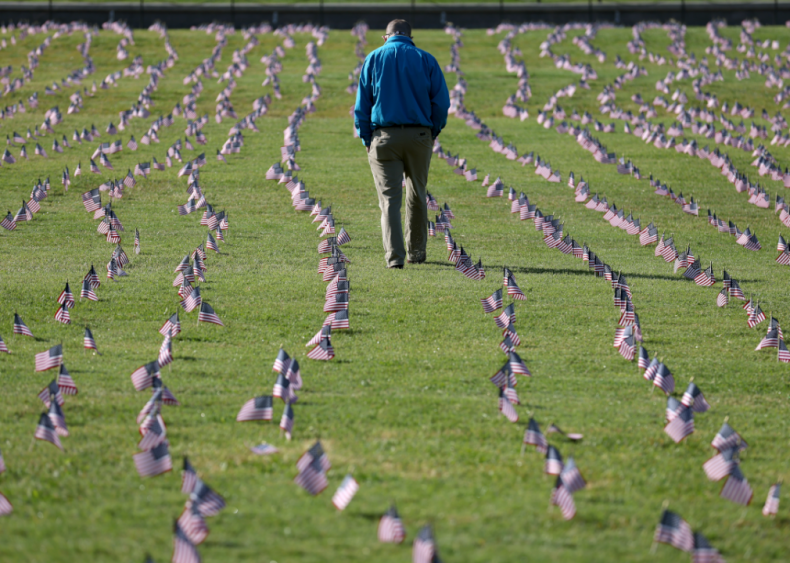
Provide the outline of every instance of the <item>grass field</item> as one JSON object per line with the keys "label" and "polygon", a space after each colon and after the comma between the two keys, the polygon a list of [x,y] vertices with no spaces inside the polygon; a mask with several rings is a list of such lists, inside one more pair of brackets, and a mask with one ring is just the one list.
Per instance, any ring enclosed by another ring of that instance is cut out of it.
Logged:
{"label": "grass field", "polygon": [[[764,250],[752,254],[636,181],[594,161],[572,138],[538,126],[534,117],[552,93],[579,78],[537,57],[545,30],[516,37],[531,75],[530,117],[525,123],[501,117],[501,107],[517,85],[495,47],[502,37],[467,31],[460,57],[469,89],[465,104],[521,152],[533,149],[563,173],[563,184],[550,184],[490,149],[452,116],[440,142],[479,169],[524,192],[545,212],[563,217],[568,231],[628,277],[649,351],[656,351],[673,371],[681,394],[692,375],[713,408],[696,418],[696,432],[676,446],[663,431],[665,401],[610,344],[618,319],[610,287],[578,260],[547,249],[530,223],[511,218],[506,201],[487,199],[479,183],[467,183],[440,160],[432,166],[429,190],[456,213],[454,237],[487,267],[487,280],[472,282],[452,270],[441,239],[429,241],[429,263],[392,272],[384,268],[376,199],[363,147],[352,135],[348,74],[357,63],[349,30],[334,30],[320,50],[322,96],[301,130],[300,174],[311,193],[329,205],[350,234],[351,330],[335,334],[336,359],[327,363],[305,359],[304,344],[322,325],[325,286],[316,272],[318,237],[306,214],[293,212],[286,189],[262,178],[277,159],[288,116],[311,90],[301,79],[309,35],[297,34],[281,74],[283,94],[226,165],[212,159],[233,122],[213,123],[214,99],[223,86],[207,78],[198,113],[209,113],[207,157],[200,179],[210,203],[229,212],[231,226],[221,255],[209,255],[203,294],[227,326],[196,325],[196,314],[182,315],[183,331],[174,341],[175,362],[161,374],[182,405],[164,409],[175,469],[186,454],[204,480],[227,499],[227,509],[208,521],[212,535],[199,547],[205,562],[409,561],[412,538],[423,523],[433,523],[442,560],[450,562],[533,561],[668,562],[687,557],[667,546],[649,551],[664,500],[721,550],[727,561],[787,561],[787,501],[773,520],[759,513],[770,485],[788,473],[787,369],[771,351],[754,352],[766,323],[749,330],[741,307],[716,308],[717,289],[696,287],[630,237],[574,202],[565,181],[571,169],[609,199],[693,247],[697,256],[727,269],[771,314],[790,327],[789,270],[774,263],[776,237],[789,234],[770,211],[754,208],[708,162],[645,145],[621,132],[600,136],[609,148],[720,214],[757,232]],[[77,303],[69,327],[55,322],[56,298],[68,279],[74,291],[92,263],[102,275],[113,248],[99,236],[78,195],[111,176],[86,173],[94,142],[55,155],[49,135],[42,143],[50,158],[34,157],[0,169],[1,204],[15,211],[38,177],[50,176],[55,187],[32,222],[0,235],[0,332],[13,354],[0,358],[1,449],[9,470],[0,476],[0,489],[14,505],[13,515],[0,519],[0,560],[17,562],[142,561],[147,551],[159,562],[171,557],[171,524],[182,508],[179,470],[150,480],[138,477],[132,459],[139,438],[134,418],[150,394],[135,392],[128,375],[157,356],[160,325],[178,308],[173,269],[206,236],[195,215],[180,218],[175,208],[186,200],[186,183],[173,168],[144,180],[113,207],[126,228],[122,244],[131,255],[133,229],[140,229],[142,249],[119,282],[103,281],[97,303]],[[512,269],[528,300],[516,304],[522,355],[534,376],[519,381],[520,423],[511,425],[497,411],[497,389],[487,380],[501,365],[500,330],[481,312],[479,300],[498,288],[503,264]],[[554,478],[544,475],[542,455],[519,449],[529,412],[546,428],[552,422],[585,436],[577,445],[548,435],[564,456],[573,455],[589,486],[575,495],[578,515],[568,523],[548,504]],[[249,397],[271,393],[273,361],[281,345],[301,362],[305,385],[295,409],[294,440],[286,443],[274,423],[237,423],[234,416]],[[62,451],[32,438],[42,406],[36,395],[53,374],[33,372],[33,355],[63,341],[66,364],[81,391],[63,406],[71,433]],[[708,481],[701,467],[714,451],[709,444],[725,416],[750,444],[741,466],[756,495],[747,510],[718,497],[721,484]],[[0,123],[3,135],[41,125],[44,110],[58,104],[65,115],[69,91],[43,97],[43,87],[81,66],[76,35],[53,40],[31,82],[3,105],[39,91],[40,108]],[[140,138],[154,117],[167,113],[190,90],[181,81],[215,46],[213,34],[172,30],[170,40],[181,58],[159,83],[151,120],[135,119],[120,139]],[[613,66],[615,53],[627,60],[631,29],[602,30],[593,43],[610,55],[602,65],[566,40],[552,49],[594,66],[600,79],[560,105],[599,116],[595,95],[622,72]],[[145,74],[85,100],[85,108],[56,127],[57,137],[94,124],[101,130],[132,104],[147,81]],[[319,436],[332,463],[327,491],[313,499],[293,483],[296,460]],[[281,38],[263,34],[231,99],[241,117],[264,92],[262,55],[271,53]],[[723,100],[777,111],[760,75],[739,83],[728,70],[723,81],[705,87]],[[119,173],[152,156],[163,162],[166,147],[183,135],[184,119],[161,133],[162,144],[109,156]],[[377,518],[395,501],[409,533],[401,547],[376,542]],[[114,58],[118,35],[102,31],[91,48],[98,79],[129,64]],[[617,103],[633,111],[632,93],[653,100],[655,82],[671,68],[645,64],[649,73],[617,91]],[[154,32],[136,31],[129,52],[149,65],[165,58],[164,41]],[[416,31],[416,42],[447,65],[453,38],[441,32]],[[362,486],[348,509],[338,514],[329,498],[348,471]],[[37,34],[1,52],[14,76],[43,36]],[[703,29],[688,29],[687,48],[699,57],[710,43]],[[240,33],[230,36],[217,67],[222,73],[245,40]],[[80,160],[85,171],[64,195],[58,180],[65,164],[72,170]],[[669,40],[661,29],[644,33],[650,51],[665,53]],[[84,354],[81,334],[89,323],[103,356]],[[15,310],[27,322],[37,340],[10,334]],[[281,449],[278,455],[259,459],[247,447],[265,440]],[[728,150],[738,168],[756,176],[749,153]],[[760,28],[755,38],[778,38],[786,48],[790,29]],[[771,146],[771,151],[784,166],[790,150]],[[379,45],[381,32],[370,31],[368,51]],[[782,183],[765,180],[773,199]],[[721,31],[737,42],[737,27]],[[693,99],[690,80],[679,85]],[[660,121],[674,121],[659,109]]]}

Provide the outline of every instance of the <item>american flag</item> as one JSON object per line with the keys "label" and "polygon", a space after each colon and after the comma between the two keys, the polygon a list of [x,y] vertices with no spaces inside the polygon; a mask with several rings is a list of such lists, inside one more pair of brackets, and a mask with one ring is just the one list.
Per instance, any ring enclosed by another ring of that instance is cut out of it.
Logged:
{"label": "american flag", "polygon": [[26,202],[23,199],[21,208],[19,209],[14,217],[14,221],[15,223],[27,221],[32,221],[33,215]]}
{"label": "american flag", "polygon": [[285,433],[286,437],[290,440],[293,428],[294,420],[294,414],[292,406],[290,403],[286,403],[280,422],[279,426]]}
{"label": "american flag", "polygon": [[280,372],[284,369],[287,369],[291,361],[290,357],[284,349],[280,348],[277,356],[274,362],[272,370],[276,372]]}
{"label": "american flag", "polygon": [[703,468],[709,480],[714,481],[718,481],[731,474],[732,470],[738,463],[737,455],[738,451],[737,447],[722,451],[708,460],[703,464]]}
{"label": "american flag", "polygon": [[561,476],[557,476],[554,489],[553,489],[550,501],[552,505],[558,506],[561,510],[564,519],[569,520],[573,519],[576,513],[576,507],[572,496],[572,492],[566,486]]}
{"label": "american flag", "polygon": [[378,527],[378,541],[385,543],[402,543],[406,535],[404,526],[395,506],[393,504],[380,519]]}
{"label": "american flag", "polygon": [[165,441],[166,433],[165,427],[159,411],[160,406],[156,405],[154,409],[146,415],[139,429],[142,438],[138,444],[138,449],[145,451],[150,450],[160,445]]}
{"label": "american flag", "polygon": [[158,361],[160,368],[171,363],[173,361],[172,350],[172,337],[169,331],[165,336],[160,348],[159,352]]}
{"label": "american flag", "polygon": [[284,372],[280,372],[278,376],[273,388],[272,396],[276,398],[281,398],[282,401],[286,403],[296,402],[297,399],[291,388],[290,380],[286,378]]}
{"label": "american flag", "polygon": [[84,278],[84,280],[88,281],[92,289],[97,289],[101,286],[101,282],[97,274],[93,265],[92,264],[89,271]]}
{"label": "american flag", "polygon": [[338,292],[331,297],[327,298],[323,310],[325,312],[336,312],[336,311],[348,309],[349,305],[349,292]]}
{"label": "american flag", "polygon": [[489,380],[499,388],[505,387],[509,383],[512,385],[516,385],[517,381],[508,361]]}
{"label": "american flag", "polygon": [[38,425],[35,432],[35,438],[41,440],[47,441],[58,447],[59,449],[63,450],[63,448],[54,425],[52,422],[48,413],[42,413],[40,417]]}
{"label": "american flag", "polygon": [[216,241],[212,235],[211,236],[211,232],[208,232],[207,235],[206,249],[212,250],[218,253],[220,252]]}
{"label": "american flag", "polygon": [[622,357],[629,361],[633,361],[636,350],[635,336],[633,334],[623,339],[619,347],[619,352]]}
{"label": "american flag", "polygon": [[743,475],[738,465],[734,465],[727,481],[721,491],[720,496],[738,504],[746,506],[750,504],[753,496],[752,490],[746,479]]}
{"label": "american flag", "polygon": [[161,376],[159,362],[155,360],[140,367],[131,374],[132,383],[137,391],[141,391],[153,385],[153,379]]}
{"label": "american flag", "polygon": [[198,481],[198,477],[194,468],[190,463],[187,457],[185,456],[183,461],[181,493],[190,494],[193,492]]}
{"label": "american flag", "polygon": [[61,406],[66,402],[61,392],[56,379],[54,379],[38,393],[38,397],[45,405],[48,409],[53,399]]}
{"label": "american flag", "polygon": [[70,315],[67,307],[65,303],[59,307],[54,316],[56,320],[64,324],[70,324],[71,322]]}
{"label": "american flag", "polygon": [[351,241],[351,239],[348,233],[343,226],[341,229],[336,238],[337,246],[341,246]]}
{"label": "american flag", "polygon": [[640,344],[638,354],[638,368],[645,370],[648,368],[650,361],[649,354],[645,348]]}
{"label": "american flag", "polygon": [[334,495],[333,494],[332,502],[336,509],[340,511],[344,510],[352,500],[359,488],[358,482],[354,479],[352,475],[348,474],[344,479]]}
{"label": "american flag", "polygon": [[524,435],[523,442],[525,444],[534,445],[537,451],[544,454],[547,452],[548,444],[545,437],[542,433],[537,422],[531,417]]}
{"label": "american flag", "polygon": [[728,305],[729,301],[728,289],[723,287],[717,296],[716,302],[718,307],[724,307]]}
{"label": "american flag", "polygon": [[508,295],[515,300],[526,300],[526,297],[517,285],[515,280],[511,274],[508,278],[506,283]]}
{"label": "american flag", "polygon": [[745,249],[753,251],[758,251],[761,249],[761,245],[755,234],[752,234],[748,239],[743,246]]}
{"label": "american flag", "polygon": [[505,392],[503,388],[500,388],[498,402],[499,410],[510,422],[514,423],[518,421],[518,414],[513,406],[509,398]]}
{"label": "american flag", "polygon": [[676,417],[665,426],[664,430],[677,444],[687,436],[694,432],[694,421],[692,409],[683,407],[679,410]]}
{"label": "american flag", "polygon": [[710,406],[705,399],[702,392],[696,384],[692,382],[690,382],[682,397],[681,402],[684,406],[692,408],[693,411],[699,413],[706,412],[710,407]]}
{"label": "american flag", "polygon": [[413,543],[412,556],[413,563],[433,563],[438,560],[435,541],[430,525],[426,525],[421,528]]}
{"label": "american flag", "polygon": [[91,286],[91,284],[88,279],[84,279],[82,283],[80,294],[80,299],[85,298],[94,301],[98,301],[98,297],[95,292]]}
{"label": "american flag", "polygon": [[137,150],[138,146],[133,134],[127,144],[128,148],[133,151]]}
{"label": "american flag", "polygon": [[100,191],[98,188],[89,191],[82,194],[82,202],[87,212],[94,212],[102,208]]}
{"label": "american flag", "polygon": [[51,401],[49,408],[48,415],[55,428],[57,435],[60,436],[67,437],[69,434],[65,419],[65,416],[61,407],[56,401]]}
{"label": "american flag", "polygon": [[0,222],[0,227],[10,231],[14,230],[16,227],[16,223],[14,219],[14,216],[9,209],[7,214]]}
{"label": "american flag", "polygon": [[716,549],[712,547],[706,538],[701,533],[695,532],[693,535],[693,542],[692,563],[725,563],[724,560]]}
{"label": "american flag", "polygon": [[302,379],[299,364],[297,360],[293,359],[287,369],[288,370],[284,370],[286,379],[290,382],[292,388],[296,390],[300,389],[302,386]]}
{"label": "american flag", "polygon": [[502,307],[502,289],[498,289],[490,296],[486,298],[483,298],[480,300],[483,307],[484,313],[490,313]]}
{"label": "american flag", "polygon": [[654,541],[660,543],[665,543],[684,551],[688,552],[692,552],[694,545],[693,535],[690,525],[677,514],[668,510],[664,510],[654,535]]}
{"label": "american flag", "polygon": [[61,365],[63,360],[63,354],[62,345],[59,344],[46,351],[35,355],[35,371],[44,371]]}
{"label": "american flag", "polygon": [[257,455],[269,455],[274,454],[280,452],[277,448],[265,442],[264,442],[256,446],[250,447],[251,452]]}
{"label": "american flag", "polygon": [[[217,315],[212,307],[206,302],[202,302],[198,317],[198,322],[206,322],[221,325],[219,326],[224,326],[224,325]],[[199,288],[195,288],[196,290]]]}
{"label": "american flag", "polygon": [[553,445],[548,445],[546,453],[544,468],[544,473],[551,475],[560,475],[563,468],[563,461],[560,453]]}
{"label": "american flag", "polygon": [[729,292],[730,296],[741,300],[745,299],[743,292],[738,283],[734,278],[730,282]]}
{"label": "american flag", "polygon": [[190,501],[199,511],[202,516],[206,517],[210,517],[219,513],[226,505],[224,498],[213,490],[199,478],[197,478],[193,489],[190,493]]}
{"label": "american flag", "polygon": [[770,487],[765,504],[762,510],[764,516],[776,515],[778,511],[780,496],[781,482],[778,482]]}
{"label": "american flag", "polygon": [[570,493],[574,493],[582,489],[586,486],[586,483],[574,461],[573,457],[568,457],[568,458],[560,474],[563,483]]}
{"label": "american flag", "polygon": [[2,337],[1,335],[0,337],[0,352],[10,353],[5,342]]}
{"label": "american flag", "polygon": [[33,337],[33,334],[17,313],[15,313],[14,318],[13,333],[15,334]]}
{"label": "american flag", "polygon": [[238,414],[236,420],[239,421],[251,421],[260,420],[267,421],[272,420],[273,412],[273,400],[272,396],[260,396],[252,398],[244,404]]}
{"label": "american flag", "polygon": [[768,330],[776,329],[778,333],[779,338],[783,340],[783,333],[780,325],[778,321],[778,320],[773,317],[771,317],[769,322],[769,326]]}
{"label": "american flag", "polygon": [[305,467],[301,469],[294,482],[303,488],[312,495],[320,494],[328,485],[327,477],[320,458],[313,458],[311,462]]}
{"label": "american flag", "polygon": [[779,362],[786,363],[790,363],[790,350],[788,350],[783,340],[780,339],[779,341],[777,358]]}
{"label": "american flag", "polygon": [[196,547],[190,540],[180,526],[178,520],[174,524],[174,533],[172,563],[201,563],[201,558]]}
{"label": "american flag", "polygon": [[0,492],[0,516],[11,514],[13,510],[13,506],[5,496]]}
{"label": "american flag", "polygon": [[76,384],[66,368],[65,364],[60,364],[59,374],[57,380],[57,384],[63,394],[70,395],[78,395],[78,390]]}
{"label": "american flag", "polygon": [[749,328],[752,328],[758,324],[764,321],[766,317],[764,313],[761,309],[758,303],[752,313],[750,313],[748,320],[748,324]]}
{"label": "american flag", "polygon": [[168,319],[159,330],[160,334],[164,336],[170,333],[173,337],[177,335],[181,332],[181,324],[178,316],[178,312],[174,312]]}
{"label": "american flag", "polygon": [[328,337],[320,341],[307,355],[308,358],[315,360],[330,360],[335,357],[334,350]]}
{"label": "american flag", "polygon": [[133,459],[139,475],[142,477],[153,477],[172,470],[172,462],[168,448],[168,444],[166,440],[151,450],[142,452],[134,455]]}
{"label": "american flag", "polygon": [[726,420],[712,441],[711,446],[720,451],[726,450],[738,445],[740,449],[745,449],[747,445],[740,435],[730,426]]}
{"label": "american flag", "polygon": [[166,386],[163,386],[163,383],[161,377],[156,377],[152,379],[152,392],[155,393],[160,389],[162,393],[161,395],[163,404],[173,406],[179,406],[180,403]]}
{"label": "american flag", "polygon": [[[652,380],[654,385],[659,388],[667,394],[673,393],[675,385],[674,379],[670,371],[663,362],[659,362]],[[647,379],[647,370],[645,376]]]}
{"label": "american flag", "polygon": [[194,287],[191,292],[189,296],[180,303],[181,307],[188,313],[192,311],[196,308],[201,305],[202,301],[199,287]]}
{"label": "american flag", "polygon": [[178,524],[184,534],[193,545],[198,545],[206,539],[209,533],[209,530],[203,517],[198,510],[192,503],[188,501],[182,514],[178,520]]}

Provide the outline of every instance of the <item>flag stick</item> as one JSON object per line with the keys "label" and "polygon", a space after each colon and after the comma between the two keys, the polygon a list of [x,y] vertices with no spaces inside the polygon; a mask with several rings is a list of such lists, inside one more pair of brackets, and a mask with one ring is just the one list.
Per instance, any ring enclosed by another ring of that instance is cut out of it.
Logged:
{"label": "flag stick", "polygon": [[[651,555],[655,555],[656,551],[657,551],[658,543],[655,539],[655,535],[650,550]],[[669,504],[669,500],[664,500],[662,504],[662,513],[668,508]]]}

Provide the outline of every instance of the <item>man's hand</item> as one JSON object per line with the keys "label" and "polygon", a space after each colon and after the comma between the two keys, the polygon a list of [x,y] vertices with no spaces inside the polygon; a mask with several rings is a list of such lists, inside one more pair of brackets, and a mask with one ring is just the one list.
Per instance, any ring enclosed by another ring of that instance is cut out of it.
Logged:
{"label": "man's hand", "polygon": [[370,150],[370,146],[366,146],[366,150],[369,155]]}

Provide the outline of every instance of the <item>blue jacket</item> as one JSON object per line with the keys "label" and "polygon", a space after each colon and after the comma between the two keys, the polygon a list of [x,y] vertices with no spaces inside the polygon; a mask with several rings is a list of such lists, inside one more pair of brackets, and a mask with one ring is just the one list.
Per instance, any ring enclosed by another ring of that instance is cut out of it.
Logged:
{"label": "blue jacket", "polygon": [[431,128],[432,136],[437,137],[446,124],[450,102],[447,86],[440,66],[431,54],[415,47],[411,38],[396,35],[389,38],[383,46],[373,51],[367,56],[360,75],[355,111],[355,126],[365,146],[370,146],[372,133],[376,129],[395,125],[418,124]]}

